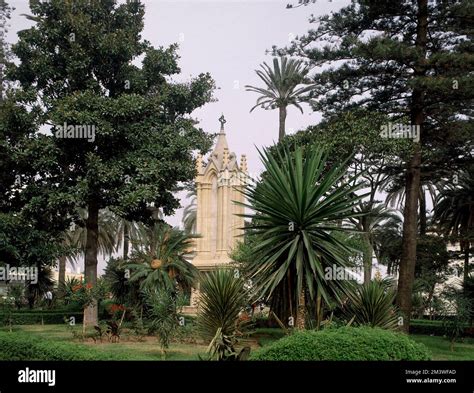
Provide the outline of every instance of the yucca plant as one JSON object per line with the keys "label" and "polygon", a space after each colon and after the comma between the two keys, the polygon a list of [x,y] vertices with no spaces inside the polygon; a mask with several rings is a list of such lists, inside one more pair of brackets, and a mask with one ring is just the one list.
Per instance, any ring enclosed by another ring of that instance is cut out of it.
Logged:
{"label": "yucca plant", "polygon": [[290,307],[294,298],[297,302],[296,319],[296,328],[305,329],[306,302],[317,303],[317,310],[322,311],[321,302],[342,301],[341,293],[345,292],[349,280],[325,280],[325,268],[343,268],[350,267],[348,256],[351,250],[335,234],[346,229],[338,223],[361,214],[354,211],[363,195],[359,196],[354,193],[361,187],[357,184],[357,176],[344,179],[348,161],[340,161],[328,169],[326,151],[317,147],[305,152],[305,158],[301,147],[296,147],[293,153],[287,148],[283,149],[283,153],[271,153],[268,149],[260,153],[266,172],[260,184],[249,184],[244,193],[249,203],[245,205],[255,213],[243,215],[253,221],[248,228],[258,239],[253,248],[253,257],[248,266],[249,275],[260,297],[269,300],[276,293],[286,293],[291,298]]}
{"label": "yucca plant", "polygon": [[367,325],[373,327],[377,327],[394,330],[398,328],[398,314],[394,303],[396,295],[392,282],[387,280],[376,280],[354,287],[353,291],[348,294],[348,300],[343,309],[344,313],[348,320],[352,320],[355,325]]}
{"label": "yucca plant", "polygon": [[234,347],[236,340],[236,334],[244,328],[246,323],[239,320],[239,316],[247,303],[248,298],[247,293],[244,288],[244,281],[240,276],[235,274],[234,270],[222,268],[208,273],[202,278],[200,289],[199,308],[197,321],[199,330],[205,339],[210,340],[210,344],[208,350],[212,358],[217,358],[217,360],[227,360],[237,357]]}

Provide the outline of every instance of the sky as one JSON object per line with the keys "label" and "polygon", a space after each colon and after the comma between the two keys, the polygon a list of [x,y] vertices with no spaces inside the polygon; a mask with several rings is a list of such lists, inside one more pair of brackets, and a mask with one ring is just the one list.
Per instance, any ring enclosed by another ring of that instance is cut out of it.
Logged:
{"label": "sky", "polygon": [[[213,1],[191,0],[141,0],[145,5],[145,25],[142,37],[156,47],[179,43],[181,74],[174,79],[181,82],[208,71],[216,82],[218,88],[215,92],[216,101],[196,110],[192,115],[207,133],[218,133],[220,125],[218,119],[223,113],[227,121],[225,126],[229,148],[240,158],[241,154],[246,154],[250,174],[258,174],[263,170],[256,149],[271,145],[278,139],[278,110],[265,111],[259,108],[249,113],[259,95],[245,90],[245,85],[263,86],[255,71],[262,62],[271,63],[273,57],[265,52],[274,46],[285,47],[296,36],[303,34],[316,26],[308,21],[311,14],[315,16],[327,14],[349,4],[351,0],[317,0],[315,4],[286,10],[286,3],[297,4],[298,0],[217,0]],[[33,23],[20,14],[29,14],[28,0],[10,0],[9,4],[14,7],[7,37],[8,43],[16,43],[18,31],[30,27]],[[320,121],[320,114],[311,112],[309,106],[304,106],[304,115],[295,108],[289,108],[286,124],[287,133],[292,133]],[[183,209],[179,209],[174,216],[165,218],[171,225],[180,225]],[[104,268],[104,261],[99,261],[100,268]],[[182,200],[183,208],[187,201]]]}

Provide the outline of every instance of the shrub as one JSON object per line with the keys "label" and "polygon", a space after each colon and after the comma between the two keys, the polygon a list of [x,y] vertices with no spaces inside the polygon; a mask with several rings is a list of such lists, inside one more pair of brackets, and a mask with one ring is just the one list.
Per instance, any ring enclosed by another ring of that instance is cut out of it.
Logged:
{"label": "shrub", "polygon": [[281,339],[272,344],[257,351],[250,359],[255,360],[292,361],[311,360],[368,360],[372,361],[385,360],[429,360],[430,356],[425,346],[415,342],[405,335],[378,328],[364,327],[343,327],[335,329],[327,329],[319,331],[302,331]]}
{"label": "shrub", "polygon": [[108,355],[88,346],[74,343],[60,342],[45,339],[41,337],[22,332],[16,332],[12,333],[0,331],[0,360],[17,361],[44,360],[52,361],[61,360],[120,360],[121,358],[112,355]]}
{"label": "shrub", "polygon": [[409,329],[410,334],[419,334],[439,336],[443,336],[446,334],[446,330],[444,326],[442,321],[428,320],[422,320],[411,320],[410,323],[410,331]]}
{"label": "shrub", "polygon": [[83,316],[83,312],[63,312],[38,311],[34,312],[15,312],[9,315],[0,312],[0,323],[5,324],[9,321],[6,320],[11,317],[12,323],[14,325],[45,324],[60,324],[64,323],[64,317],[74,317],[76,323],[82,323]]}
{"label": "shrub", "polygon": [[354,325],[367,325],[373,327],[377,327],[395,330],[398,326],[398,318],[397,311],[393,304],[394,304],[396,293],[391,286],[391,282],[374,280],[366,284],[356,286],[353,290],[349,292],[348,299],[348,303],[345,308],[344,312],[348,320],[354,319]]}

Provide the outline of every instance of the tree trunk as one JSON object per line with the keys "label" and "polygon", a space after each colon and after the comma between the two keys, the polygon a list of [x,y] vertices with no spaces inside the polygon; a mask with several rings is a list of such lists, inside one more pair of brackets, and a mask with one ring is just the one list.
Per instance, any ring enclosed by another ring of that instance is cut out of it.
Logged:
{"label": "tree trunk", "polygon": [[296,329],[299,330],[305,330],[306,311],[305,296],[305,292],[302,288],[299,298],[297,310],[296,323]]}
{"label": "tree trunk", "polygon": [[129,227],[128,222],[124,220],[123,229],[123,259],[126,260],[128,259],[129,250],[130,236],[130,231]]}
{"label": "tree trunk", "polygon": [[420,234],[421,236],[426,235],[427,227],[426,197],[422,185],[420,188],[419,204],[420,202],[419,212],[420,216],[419,220],[420,226]]}
{"label": "tree trunk", "polygon": [[66,256],[61,256],[59,260],[58,284],[58,291],[61,298],[64,294],[64,287],[66,279]]}
{"label": "tree trunk", "polygon": [[[87,232],[86,237],[85,264],[85,280],[87,284],[91,284],[94,288],[97,283],[97,268],[98,260],[97,262],[98,244],[98,221],[99,209],[97,203],[94,201],[90,201],[88,207],[88,215],[86,223],[86,228]],[[95,326],[98,322],[98,314],[97,301],[95,301],[84,310],[84,326]]]}
{"label": "tree trunk", "polygon": [[[417,219],[420,182],[421,161],[421,147],[422,127],[424,120],[424,92],[419,86],[413,89],[410,106],[411,125],[418,126],[419,137],[418,141],[414,141],[414,152],[407,164],[406,175],[406,197],[404,211],[404,216],[402,246],[402,257],[400,262],[397,299],[398,306],[403,316],[403,323],[402,330],[407,333],[409,329],[412,306],[412,292],[414,280],[416,259],[417,233],[418,226]],[[428,22],[428,0],[418,0],[417,27],[416,47],[420,52],[421,57],[415,66],[414,77],[422,77],[425,73],[425,68]]]}
{"label": "tree trunk", "polygon": [[285,131],[285,125],[287,113],[286,107],[279,107],[279,141],[282,141],[286,134]]}
{"label": "tree trunk", "polygon": [[370,283],[371,279],[372,267],[372,259],[373,251],[371,243],[369,238],[365,233],[364,235],[365,249],[363,255],[364,277],[364,284],[366,284]]}
{"label": "tree trunk", "polygon": [[466,242],[464,258],[464,272],[463,279],[465,291],[467,288],[467,284],[469,277],[469,273],[470,267],[469,267],[470,247],[470,240],[466,241]]}

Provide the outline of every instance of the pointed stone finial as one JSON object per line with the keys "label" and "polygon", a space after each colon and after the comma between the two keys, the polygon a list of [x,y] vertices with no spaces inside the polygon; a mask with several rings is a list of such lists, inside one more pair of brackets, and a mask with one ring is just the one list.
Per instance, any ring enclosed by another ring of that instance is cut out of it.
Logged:
{"label": "pointed stone finial", "polygon": [[224,125],[226,122],[224,115],[223,116],[223,113],[219,119],[220,124],[221,122],[221,126],[220,133],[224,133]]}
{"label": "pointed stone finial", "polygon": [[203,168],[203,159],[201,154],[199,153],[196,158],[196,168],[199,174],[201,172]]}
{"label": "pointed stone finial", "polygon": [[247,172],[248,168],[247,167],[247,159],[245,154],[242,154],[241,159],[240,167],[241,171],[246,172]]}
{"label": "pointed stone finial", "polygon": [[226,146],[223,151],[223,159],[222,161],[223,165],[223,169],[225,169],[229,162],[229,150]]}

